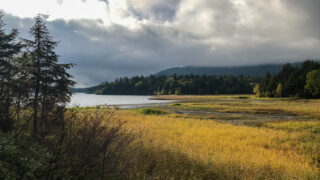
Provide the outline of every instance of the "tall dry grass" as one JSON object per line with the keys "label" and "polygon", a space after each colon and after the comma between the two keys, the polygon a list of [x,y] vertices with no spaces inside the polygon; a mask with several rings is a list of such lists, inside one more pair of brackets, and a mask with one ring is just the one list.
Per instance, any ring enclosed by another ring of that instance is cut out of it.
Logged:
{"label": "tall dry grass", "polygon": [[[118,111],[114,117],[127,121],[125,128],[130,130],[134,129],[144,132],[141,138],[145,150],[152,154],[149,158],[152,163],[152,168],[148,167],[152,174],[161,179],[170,177],[212,179],[212,178],[227,179],[319,179],[319,170],[311,157],[294,147],[291,143],[302,143],[298,141],[290,141],[290,139],[299,139],[300,135],[299,133],[276,130],[265,128],[258,128],[229,125],[207,120],[190,119],[180,118],[169,116],[149,116],[136,113],[132,111]],[[176,167],[176,171],[171,170]],[[168,173],[165,175],[160,173]]]}

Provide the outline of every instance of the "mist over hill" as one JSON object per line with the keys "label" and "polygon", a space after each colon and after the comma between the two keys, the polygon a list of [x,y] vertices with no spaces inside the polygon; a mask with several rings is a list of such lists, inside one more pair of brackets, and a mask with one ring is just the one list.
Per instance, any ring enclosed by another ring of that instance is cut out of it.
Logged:
{"label": "mist over hill", "polygon": [[[193,66],[179,67],[175,67],[161,71],[153,75],[158,76],[171,76],[175,74],[178,75],[186,75],[190,74],[199,75],[228,75],[237,76],[241,75],[253,77],[263,77],[268,72],[273,75],[281,71],[283,64],[267,64],[263,65],[248,66],[228,67],[197,67]],[[300,62],[296,62],[298,63],[292,63],[293,66],[299,66],[303,63]]]}

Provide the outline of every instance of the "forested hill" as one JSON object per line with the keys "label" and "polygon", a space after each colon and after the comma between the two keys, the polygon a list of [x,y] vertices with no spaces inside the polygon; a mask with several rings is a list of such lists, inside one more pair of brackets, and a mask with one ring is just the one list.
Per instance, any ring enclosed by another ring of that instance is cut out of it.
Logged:
{"label": "forested hill", "polygon": [[311,98],[320,98],[320,62],[318,61],[306,60],[301,66],[297,67],[290,64],[284,65],[281,71],[273,76],[267,73],[260,83],[255,86],[254,91],[258,96],[263,97],[288,97]]}
{"label": "forested hill", "polygon": [[[253,86],[259,83],[263,76],[269,73],[269,76],[278,74],[286,65],[278,65],[275,64],[271,65],[248,66],[238,67],[223,67],[219,68],[209,67],[196,67],[174,68],[146,77],[140,76],[136,76],[129,78],[125,77],[116,79],[114,82],[106,82],[96,86],[80,89],[72,89],[73,92],[81,92],[93,94],[128,95],[139,95],[168,94],[245,94],[249,94],[253,92]],[[304,63],[294,63],[289,66],[299,69]]]}
{"label": "forested hill", "polygon": [[259,82],[261,78],[242,76],[228,76],[186,75],[180,76],[174,75],[169,77],[163,76],[157,77],[152,75],[148,77],[137,76],[130,78],[120,78],[113,82],[106,82],[96,86],[84,89],[79,89],[86,93],[99,94],[126,95],[145,95],[162,94],[166,95],[171,94],[238,94],[247,94],[252,93],[253,86]]}
{"label": "forested hill", "polygon": [[[176,67],[161,71],[155,74],[155,76],[171,76],[175,74],[178,75],[188,75],[186,74],[202,75],[206,74],[207,75],[229,75],[236,76],[241,75],[253,77],[263,77],[268,72],[272,75],[277,73],[281,71],[283,64],[271,64],[267,65],[248,66],[230,67],[194,67],[190,66],[186,67]],[[299,66],[303,63],[294,63],[291,65],[295,66]]]}

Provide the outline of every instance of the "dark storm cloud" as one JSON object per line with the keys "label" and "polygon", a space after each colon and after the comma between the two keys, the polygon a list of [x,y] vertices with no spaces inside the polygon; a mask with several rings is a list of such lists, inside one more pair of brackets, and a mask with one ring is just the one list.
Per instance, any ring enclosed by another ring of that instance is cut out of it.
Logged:
{"label": "dark storm cloud", "polygon": [[305,35],[313,37],[314,36],[318,37],[319,40],[320,38],[320,19],[319,21],[320,15],[320,1],[318,0],[302,0],[304,1],[298,0],[287,0],[286,2],[290,8],[292,8],[298,13],[305,17],[303,25],[306,25],[300,28],[303,28]]}
{"label": "dark storm cloud", "polygon": [[[153,58],[155,56],[154,52],[160,50],[164,40],[159,38],[161,36],[152,30],[147,28],[142,31],[133,32],[122,26],[115,25],[107,29],[101,26],[101,21],[97,20],[73,20],[69,21],[61,20],[55,20],[46,23],[54,39],[61,42],[57,49],[63,63],[75,63],[76,67],[71,71],[81,86],[96,84],[108,80],[112,80],[118,77],[124,76],[141,75],[147,75],[157,71],[161,62],[159,59]],[[8,29],[14,27],[18,28],[20,32],[20,36],[24,38],[29,38],[28,30],[33,24],[33,20],[29,18],[22,19],[6,14],[5,19]]]}
{"label": "dark storm cloud", "polygon": [[141,1],[138,4],[139,0],[127,0],[128,6],[128,10],[131,11],[134,15],[140,19],[150,19],[152,20],[165,22],[166,21],[172,21],[176,15],[176,11],[181,1],[182,0],[163,0],[145,1]]}
{"label": "dark storm cloud", "polygon": [[[148,75],[173,66],[229,66],[292,62],[307,59],[320,59],[320,20],[320,0],[271,0],[267,3],[263,1],[249,0],[205,0],[201,1],[191,0],[127,0],[128,9],[125,15],[136,19],[137,28],[131,28],[124,25],[116,24],[105,26],[103,20],[55,20],[47,22],[48,28],[56,40],[61,42],[57,50],[63,63],[74,63],[78,65],[70,71],[75,77],[80,86],[86,86],[96,84],[108,80],[113,80],[118,77],[137,75]],[[33,25],[33,20],[28,18],[22,19],[5,13],[5,21],[8,26],[18,28],[22,37],[27,37],[28,29]],[[107,0],[100,0],[105,2],[109,4]]]}

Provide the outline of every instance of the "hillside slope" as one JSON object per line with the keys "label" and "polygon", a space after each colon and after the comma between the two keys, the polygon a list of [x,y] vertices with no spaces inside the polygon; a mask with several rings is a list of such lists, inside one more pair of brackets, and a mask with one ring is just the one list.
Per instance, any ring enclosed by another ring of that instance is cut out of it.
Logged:
{"label": "hillside slope", "polygon": [[[176,67],[164,70],[159,72],[154,75],[157,76],[171,76],[175,74],[178,75],[194,74],[195,75],[230,75],[236,76],[241,75],[255,77],[262,77],[268,72],[271,74],[275,74],[279,72],[282,68],[283,64],[270,64],[268,65],[244,66],[234,67],[195,67],[191,66],[183,67]],[[292,63],[292,65],[297,66],[301,65],[301,63]]]}

